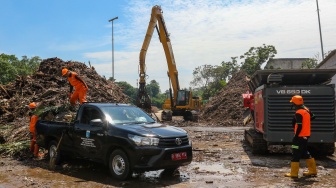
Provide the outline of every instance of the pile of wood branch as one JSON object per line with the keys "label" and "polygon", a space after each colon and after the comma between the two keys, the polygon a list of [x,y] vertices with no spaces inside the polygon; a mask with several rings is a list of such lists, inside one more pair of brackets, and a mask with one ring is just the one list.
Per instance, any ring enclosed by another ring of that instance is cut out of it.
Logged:
{"label": "pile of wood branch", "polygon": [[[69,103],[68,92],[69,94],[69,84],[66,78],[62,77],[61,72],[62,68],[66,68],[79,74],[79,75],[87,84],[89,88],[87,95],[87,102],[111,102],[126,103],[130,100],[114,82],[107,80],[96,72],[93,66],[88,66],[80,62],[69,61],[65,62],[58,58],[50,58],[42,61],[36,73],[30,76],[23,77],[19,77],[12,83],[5,85],[0,85],[0,125],[6,125],[10,124],[14,125],[18,129],[10,131],[13,137],[19,136],[16,133],[12,134],[16,131],[28,133],[28,110],[26,106],[31,102],[35,102],[39,104],[39,110],[46,111],[52,111],[53,119],[62,120],[63,116],[59,114],[70,112],[68,109]],[[43,113],[46,115],[50,115],[50,113]],[[21,127],[22,131],[18,131]]]}
{"label": "pile of wood branch", "polygon": [[243,114],[244,110],[242,94],[247,92],[247,88],[246,73],[242,71],[240,71],[231,78],[228,83],[216,96],[212,97],[202,110],[200,116],[200,120],[204,122],[208,122],[212,126],[243,126]]}

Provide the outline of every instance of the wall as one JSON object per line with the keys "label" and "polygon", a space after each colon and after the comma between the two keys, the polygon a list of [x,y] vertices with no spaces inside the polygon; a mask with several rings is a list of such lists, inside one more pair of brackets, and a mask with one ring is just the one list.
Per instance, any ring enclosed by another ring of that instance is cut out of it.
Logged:
{"label": "wall", "polygon": [[264,68],[265,69],[301,69],[302,67],[302,63],[310,58],[275,58],[277,59],[272,59],[268,61]]}

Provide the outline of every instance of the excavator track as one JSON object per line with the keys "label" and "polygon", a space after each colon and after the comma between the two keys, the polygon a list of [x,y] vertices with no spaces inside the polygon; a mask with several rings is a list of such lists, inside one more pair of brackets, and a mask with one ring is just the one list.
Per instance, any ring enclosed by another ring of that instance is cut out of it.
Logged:
{"label": "excavator track", "polygon": [[245,129],[244,136],[245,140],[248,142],[252,149],[252,153],[255,154],[267,154],[268,152],[268,148],[267,143],[263,138],[262,134],[258,132],[251,128],[252,129],[246,130]]}

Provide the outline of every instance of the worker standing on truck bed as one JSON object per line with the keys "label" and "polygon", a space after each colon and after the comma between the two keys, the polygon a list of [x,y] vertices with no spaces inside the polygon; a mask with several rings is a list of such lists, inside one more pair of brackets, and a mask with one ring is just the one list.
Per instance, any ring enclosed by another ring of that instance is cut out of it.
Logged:
{"label": "worker standing on truck bed", "polygon": [[294,104],[296,111],[292,122],[294,130],[294,134],[292,146],[292,154],[293,154],[291,162],[291,172],[284,175],[287,177],[297,178],[299,170],[299,162],[301,158],[306,159],[306,163],[309,171],[303,172],[303,176],[316,176],[317,174],[315,159],[311,156],[307,149],[307,145],[311,132],[311,125],[310,121],[315,118],[314,114],[304,105],[302,96],[296,95],[289,101]]}
{"label": "worker standing on truck bed", "polygon": [[[62,70],[62,76],[67,78],[70,84],[70,90],[69,94],[70,104],[73,106],[75,106],[77,100],[79,100],[80,104],[87,102],[86,99],[86,95],[88,88],[87,84],[84,81],[81,77],[79,77],[77,73],[73,71],[69,71],[68,69],[64,68]],[[73,91],[73,86],[75,89],[74,93]]]}
{"label": "worker standing on truck bed", "polygon": [[35,127],[39,117],[37,116],[39,115],[34,114],[35,110],[37,106],[35,102],[33,102],[28,105],[27,105],[30,110],[29,114],[30,118],[29,130],[31,134],[31,136],[30,151],[34,154],[32,155],[36,158],[38,157],[39,147],[36,143],[36,139],[37,135]]}

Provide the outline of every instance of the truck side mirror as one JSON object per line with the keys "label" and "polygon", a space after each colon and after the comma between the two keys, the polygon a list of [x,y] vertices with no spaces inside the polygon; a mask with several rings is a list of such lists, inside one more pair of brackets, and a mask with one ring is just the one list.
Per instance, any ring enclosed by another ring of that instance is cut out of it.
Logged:
{"label": "truck side mirror", "polygon": [[93,119],[90,121],[90,125],[100,127],[104,126],[103,125],[103,123],[101,119]]}

